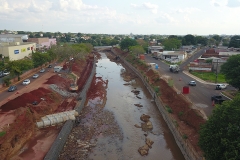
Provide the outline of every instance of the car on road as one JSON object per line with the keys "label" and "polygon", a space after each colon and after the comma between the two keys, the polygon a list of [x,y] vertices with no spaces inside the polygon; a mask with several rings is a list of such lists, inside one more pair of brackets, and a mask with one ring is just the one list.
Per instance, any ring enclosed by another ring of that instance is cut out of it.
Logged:
{"label": "car on road", "polygon": [[30,83],[30,79],[25,79],[22,84],[25,85],[31,84]]}
{"label": "car on road", "polygon": [[8,90],[8,92],[12,92],[16,90],[17,90],[17,86],[13,85],[11,85]]}
{"label": "car on road", "polygon": [[223,101],[224,103],[225,99],[222,99],[224,98],[220,95],[215,95],[211,97],[211,101],[215,101],[213,102],[217,104],[222,104]]}
{"label": "car on road", "polygon": [[52,65],[48,65],[48,68],[52,68]]}
{"label": "car on road", "polygon": [[217,84],[216,86],[216,90],[226,89],[227,85],[225,84]]}
{"label": "car on road", "polygon": [[4,70],[3,73],[4,76],[6,76],[10,74],[10,72],[6,70]]}
{"label": "car on road", "polygon": [[194,81],[190,81],[188,84],[191,86],[196,86],[196,82]]}
{"label": "car on road", "polygon": [[45,71],[45,69],[41,69],[40,72],[40,73],[44,73]]}
{"label": "car on road", "polygon": [[35,79],[39,77],[39,75],[37,74],[35,74],[31,77]]}

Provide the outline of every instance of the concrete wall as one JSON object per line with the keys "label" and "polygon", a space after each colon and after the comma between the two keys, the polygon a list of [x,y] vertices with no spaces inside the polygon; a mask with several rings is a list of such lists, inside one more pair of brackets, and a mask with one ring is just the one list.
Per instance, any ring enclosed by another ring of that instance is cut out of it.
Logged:
{"label": "concrete wall", "polygon": [[[71,131],[75,124],[75,121],[69,120],[64,124],[64,125],[61,130],[59,134],[54,142],[51,147],[44,159],[45,160],[57,160],[59,155],[64,147],[65,144]],[[95,66],[96,61],[94,60],[92,71],[83,89],[80,94],[79,93],[78,100],[79,100],[76,106],[75,105],[75,109],[79,114],[84,106],[86,100],[87,92],[90,87],[92,80],[96,72],[96,64]]]}

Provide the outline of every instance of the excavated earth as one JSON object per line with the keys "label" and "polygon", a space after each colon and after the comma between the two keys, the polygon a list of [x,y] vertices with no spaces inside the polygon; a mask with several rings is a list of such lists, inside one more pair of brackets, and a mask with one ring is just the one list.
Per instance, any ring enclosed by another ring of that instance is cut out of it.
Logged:
{"label": "excavated earth", "polygon": [[[39,159],[43,159],[60,130],[61,129],[61,125],[40,129],[36,127],[36,122],[40,120],[43,116],[64,111],[73,110],[76,104],[76,97],[77,93],[73,93],[68,91],[70,84],[73,80],[73,76],[67,73],[69,66],[62,62],[65,70],[58,74],[53,72],[53,69],[41,76],[34,82],[27,86],[23,89],[18,91],[7,100],[0,108],[0,131],[6,132],[5,135],[0,137],[0,151],[1,159]],[[92,69],[93,59],[93,55],[91,54],[83,60],[74,60],[72,67],[72,73],[78,77],[79,77],[77,83],[79,90],[82,89],[90,74]],[[33,101],[38,101],[37,105],[32,104]]]}

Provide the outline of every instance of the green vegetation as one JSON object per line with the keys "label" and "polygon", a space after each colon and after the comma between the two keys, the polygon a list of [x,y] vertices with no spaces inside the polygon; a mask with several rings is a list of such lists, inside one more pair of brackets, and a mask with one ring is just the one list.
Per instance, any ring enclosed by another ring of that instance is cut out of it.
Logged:
{"label": "green vegetation", "polygon": [[137,41],[134,39],[126,38],[122,40],[120,44],[121,49],[124,50],[125,50],[125,49],[129,51],[129,48],[133,46],[136,46],[137,45]]}
{"label": "green vegetation", "polygon": [[[216,79],[216,74],[212,72],[197,72],[191,71],[190,73],[195,76],[203,80],[208,82],[212,82],[215,83]],[[225,76],[223,74],[219,73],[217,79],[217,83],[226,83]]]}
{"label": "green vegetation", "polygon": [[2,131],[1,133],[0,131],[0,137],[3,137],[6,133],[6,131]]}
{"label": "green vegetation", "polygon": [[4,77],[3,80],[4,84],[6,84],[7,88],[11,83],[10,79],[11,81],[10,77]]}
{"label": "green vegetation", "polygon": [[185,134],[181,137],[183,137],[183,139],[187,139],[189,137]]}
{"label": "green vegetation", "polygon": [[166,106],[166,111],[167,109],[168,113],[173,113],[172,109],[168,106]]}
{"label": "green vegetation", "polygon": [[229,101],[224,101],[221,105],[217,105],[214,109],[212,114],[203,126],[201,126],[200,133],[199,144],[200,148],[204,151],[205,158],[208,160],[239,160],[240,158],[240,146],[239,148],[240,140],[240,122],[239,124],[240,118],[240,94],[238,94],[233,100]]}
{"label": "green vegetation", "polygon": [[231,85],[236,88],[238,88],[239,91],[240,89],[240,55],[233,55],[228,58],[227,62],[222,65],[221,68],[221,73],[223,73],[225,75],[226,79],[227,82]]}
{"label": "green vegetation", "polygon": [[166,38],[163,42],[164,48],[166,50],[174,50],[179,49],[182,44],[181,45],[181,40],[179,40],[176,38],[168,38],[167,40]]}

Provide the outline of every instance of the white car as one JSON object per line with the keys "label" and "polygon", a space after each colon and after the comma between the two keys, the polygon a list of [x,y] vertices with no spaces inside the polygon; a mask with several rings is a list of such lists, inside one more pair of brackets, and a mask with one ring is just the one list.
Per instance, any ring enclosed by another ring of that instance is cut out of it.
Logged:
{"label": "white car", "polygon": [[45,71],[45,69],[41,69],[40,72],[40,73],[44,73]]}
{"label": "white car", "polygon": [[38,74],[34,74],[33,77],[35,79],[39,77],[39,75]]}
{"label": "white car", "polygon": [[216,86],[216,90],[226,89],[227,85],[225,84],[217,84]]}
{"label": "white car", "polygon": [[10,72],[6,70],[4,70],[3,73],[4,76],[6,76],[10,74]]}
{"label": "white car", "polygon": [[25,79],[22,84],[25,85],[31,84],[30,83],[30,79]]}

